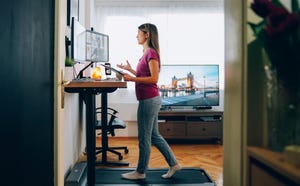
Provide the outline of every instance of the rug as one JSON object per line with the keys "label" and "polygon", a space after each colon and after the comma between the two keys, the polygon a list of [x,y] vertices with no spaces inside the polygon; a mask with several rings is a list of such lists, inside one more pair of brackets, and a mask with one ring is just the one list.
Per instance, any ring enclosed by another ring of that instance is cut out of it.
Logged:
{"label": "rug", "polygon": [[126,180],[121,178],[121,174],[134,170],[134,168],[99,168],[101,169],[96,169],[95,176],[96,177],[95,181],[96,185],[109,186],[117,185],[134,186],[144,185],[147,186],[161,186],[165,185],[190,186],[194,185],[205,186],[215,186],[215,184],[207,173],[203,169],[199,168],[184,168],[180,171],[174,174],[172,178],[166,179],[161,178],[161,175],[167,172],[168,168],[153,168],[148,170],[146,174],[146,179],[142,180]]}

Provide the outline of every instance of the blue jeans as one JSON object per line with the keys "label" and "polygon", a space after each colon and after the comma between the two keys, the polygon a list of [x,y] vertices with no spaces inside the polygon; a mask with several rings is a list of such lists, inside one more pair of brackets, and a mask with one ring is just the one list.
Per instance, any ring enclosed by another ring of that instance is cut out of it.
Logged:
{"label": "blue jeans", "polygon": [[162,154],[167,162],[169,166],[173,166],[177,164],[177,161],[171,149],[166,141],[160,134],[158,130],[158,113],[160,109],[161,105],[161,100],[160,96],[155,97],[143,100],[139,100],[138,110],[137,117],[138,130],[139,150],[139,158],[137,166],[137,171],[144,174],[148,166],[150,156],[151,148],[152,143]]}

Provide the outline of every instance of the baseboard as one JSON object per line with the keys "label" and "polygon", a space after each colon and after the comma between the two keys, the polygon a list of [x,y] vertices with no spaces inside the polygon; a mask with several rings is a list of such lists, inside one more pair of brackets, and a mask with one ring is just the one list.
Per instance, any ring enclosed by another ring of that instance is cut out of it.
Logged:
{"label": "baseboard", "polygon": [[86,162],[79,162],[81,163],[76,163],[70,173],[67,177],[65,181],[65,186],[82,186],[86,185],[86,166],[87,168]]}

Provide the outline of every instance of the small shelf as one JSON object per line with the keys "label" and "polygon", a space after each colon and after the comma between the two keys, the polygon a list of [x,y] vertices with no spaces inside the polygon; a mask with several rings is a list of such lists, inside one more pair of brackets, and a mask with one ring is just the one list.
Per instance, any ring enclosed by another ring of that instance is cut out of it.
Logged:
{"label": "small shelf", "polygon": [[[296,166],[286,161],[285,160],[282,154],[277,152],[271,151],[265,148],[259,147],[248,147],[247,149],[247,153],[249,160],[249,180],[250,184],[248,185],[255,185],[250,183],[255,182],[256,178],[254,178],[255,174],[256,173],[250,170],[253,165],[257,167],[261,170],[265,172],[271,177],[275,179],[279,182],[284,184],[285,186],[285,183],[290,183],[298,185],[300,185],[300,167],[296,167]],[[261,178],[261,173],[260,176]]]}

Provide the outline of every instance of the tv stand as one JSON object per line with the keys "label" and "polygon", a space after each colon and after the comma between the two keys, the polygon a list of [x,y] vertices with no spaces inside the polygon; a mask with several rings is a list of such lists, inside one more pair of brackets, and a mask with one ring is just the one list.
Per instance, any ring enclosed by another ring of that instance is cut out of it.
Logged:
{"label": "tv stand", "polygon": [[223,117],[223,111],[217,111],[210,109],[204,109],[198,110],[192,109],[194,110],[162,110],[159,112],[158,119],[159,119],[158,124],[159,130],[165,139],[176,139],[184,140],[182,139],[197,140],[214,140],[221,144],[222,144],[222,137],[223,129],[222,131]]}
{"label": "tv stand", "polygon": [[[159,109],[162,111],[166,111],[166,110],[170,111],[175,110],[189,110],[187,109],[180,109],[180,107],[178,108],[170,106],[163,106]],[[195,107],[191,107],[188,109],[193,110],[208,110],[212,109],[212,106],[193,106]]]}

